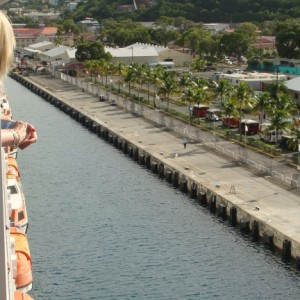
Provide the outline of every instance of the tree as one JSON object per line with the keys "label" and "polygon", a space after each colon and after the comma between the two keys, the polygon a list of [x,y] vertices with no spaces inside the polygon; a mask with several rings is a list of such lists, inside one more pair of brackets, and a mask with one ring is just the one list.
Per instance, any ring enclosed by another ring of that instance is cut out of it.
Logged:
{"label": "tree", "polygon": [[237,33],[239,33],[246,37],[248,39],[250,43],[255,43],[257,38],[258,27],[254,24],[249,22],[244,22],[237,26],[237,27],[235,31]]}
{"label": "tree", "polygon": [[276,45],[277,51],[280,57],[290,58],[297,59],[295,58],[300,58],[300,38],[299,40],[300,32],[300,23],[299,19],[295,20],[289,20],[278,23],[277,27],[276,28]]}
{"label": "tree", "polygon": [[92,42],[87,42],[83,44],[78,45],[77,50],[75,54],[75,56],[78,61],[83,62],[87,60],[92,60],[103,59],[107,61],[110,61],[112,57],[110,53],[109,52],[105,52],[103,44],[99,41],[96,41]]}
{"label": "tree", "polygon": [[58,34],[62,34],[63,33],[71,35],[78,35],[80,31],[79,27],[74,22],[72,19],[65,19],[58,27]]}
{"label": "tree", "polygon": [[[229,93],[227,96],[222,99],[221,110],[222,108],[222,113],[230,119],[231,117],[236,118],[238,118],[239,114],[236,103],[236,97],[233,93]],[[228,122],[228,124],[228,129],[230,126]]]}
{"label": "tree", "polygon": [[144,65],[144,69],[142,75],[142,81],[143,83],[147,83],[147,91],[148,103],[150,103],[150,84],[153,83],[154,83],[153,78],[153,73],[154,73],[152,68],[148,65]]}
{"label": "tree", "polygon": [[192,86],[187,86],[187,87],[183,92],[181,96],[181,99],[185,102],[187,102],[189,111],[189,125],[191,122],[192,111],[191,110],[192,104],[195,98],[194,94],[194,90]]}
{"label": "tree", "polygon": [[241,124],[243,113],[242,109],[248,107],[253,108],[254,105],[256,100],[254,96],[254,92],[251,86],[245,82],[241,81],[238,86],[235,87],[233,91],[235,95],[239,112],[240,126],[239,124],[240,140],[241,138]]}
{"label": "tree", "polygon": [[[208,82],[206,79],[200,78],[191,82],[192,91],[191,92],[189,96],[191,96],[194,103],[198,106],[201,104],[208,104],[211,102],[211,98],[208,92]],[[198,117],[198,124],[199,122],[199,115]]]}
{"label": "tree", "polygon": [[125,73],[125,67],[124,63],[120,62],[118,62],[115,66],[116,71],[119,78],[118,79],[118,90],[120,93],[120,87],[123,80],[123,77]]}
{"label": "tree", "polygon": [[164,99],[166,99],[167,103],[167,112],[169,109],[170,96],[177,91],[178,87],[177,81],[176,81],[174,72],[167,71],[165,70],[162,74],[159,85],[159,89],[158,93],[159,95],[163,95]]}
{"label": "tree", "polygon": [[269,118],[271,125],[264,131],[267,132],[268,132],[272,130],[275,130],[275,142],[277,146],[279,141],[278,138],[280,131],[283,131],[287,129],[287,127],[291,125],[289,118],[290,118],[290,114],[288,112],[284,110],[277,109],[272,111]]}
{"label": "tree", "polygon": [[[289,138],[288,142],[288,146],[293,150],[299,152],[300,152],[299,146],[300,136],[300,125],[299,120],[294,120],[293,125],[292,123],[290,134],[291,132],[291,138]],[[298,165],[300,165],[300,161],[298,161]]]}
{"label": "tree", "polygon": [[138,85],[137,89],[138,93],[138,98],[139,100],[140,92],[140,91],[142,87],[144,76],[144,72],[146,68],[147,67],[143,64],[141,64],[133,63],[129,68],[133,69],[132,70],[133,82],[136,82]]}
{"label": "tree", "polygon": [[224,79],[222,79],[217,82],[217,86],[215,90],[215,94],[220,98],[220,102],[222,105],[223,101],[223,97],[227,95],[231,92],[232,88],[232,87],[228,81]]}
{"label": "tree", "polygon": [[134,71],[132,67],[130,66],[128,66],[126,72],[126,76],[125,74],[124,80],[128,85],[128,92],[130,96],[131,94],[131,84],[134,82],[135,78]]}
{"label": "tree", "polygon": [[156,65],[156,66],[152,71],[152,77],[151,81],[154,85],[153,103],[154,108],[156,108],[156,104],[155,100],[157,99],[158,95],[158,93],[160,81],[163,75],[164,71],[163,67],[160,65]]}
{"label": "tree", "polygon": [[247,34],[234,32],[232,33],[227,33],[223,34],[220,40],[220,45],[222,45],[222,52],[229,56],[240,57],[246,52],[249,47],[250,43],[246,35]]}
{"label": "tree", "polygon": [[97,72],[100,66],[100,61],[98,60],[87,60],[84,64],[87,69],[88,69],[91,76],[91,80],[94,74],[94,79],[96,83],[96,77],[98,74],[98,72]]}
{"label": "tree", "polygon": [[63,44],[63,40],[61,36],[62,35],[57,34],[54,39],[54,42],[56,46],[61,45]]}
{"label": "tree", "polygon": [[269,92],[266,91],[261,93],[257,96],[257,100],[254,105],[253,110],[255,112],[259,112],[260,116],[259,120],[260,124],[260,128],[263,118],[263,117],[267,111],[269,111],[271,103],[271,97]]}

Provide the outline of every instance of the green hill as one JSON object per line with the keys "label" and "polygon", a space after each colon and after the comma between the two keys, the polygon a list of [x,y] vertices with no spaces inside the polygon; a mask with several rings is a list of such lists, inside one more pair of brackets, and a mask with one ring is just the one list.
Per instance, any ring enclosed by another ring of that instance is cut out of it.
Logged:
{"label": "green hill", "polygon": [[136,0],[138,9],[134,11],[133,1],[125,0],[90,0],[79,5],[77,9],[73,14],[75,19],[79,19],[85,17],[93,17],[100,20],[110,18],[118,19],[123,18],[130,18],[141,21],[154,21],[162,16],[176,17],[181,17],[198,22],[247,22],[259,22],[271,20],[284,20],[288,18],[300,18],[300,0],[205,0]]}

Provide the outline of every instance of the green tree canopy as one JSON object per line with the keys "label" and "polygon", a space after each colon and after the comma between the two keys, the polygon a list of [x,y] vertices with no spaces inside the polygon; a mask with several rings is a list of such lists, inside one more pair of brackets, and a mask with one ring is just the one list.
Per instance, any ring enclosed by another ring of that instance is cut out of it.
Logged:
{"label": "green tree canopy", "polygon": [[75,54],[76,59],[81,62],[83,62],[87,60],[96,60],[103,59],[107,61],[111,60],[112,56],[109,52],[105,52],[104,47],[102,43],[98,41],[93,41],[95,42],[86,42],[77,46],[77,50]]}
{"label": "green tree canopy", "polygon": [[292,58],[296,58],[299,59],[300,57],[300,20],[298,19],[296,20],[286,20],[288,21],[278,23],[277,27],[276,28],[276,43],[277,51],[280,57]]}
{"label": "green tree canopy", "polygon": [[227,33],[223,34],[220,40],[220,44],[222,45],[222,52],[229,56],[232,56],[239,57],[244,54],[247,50],[250,44],[250,42],[246,34],[238,32],[235,32],[231,33]]}

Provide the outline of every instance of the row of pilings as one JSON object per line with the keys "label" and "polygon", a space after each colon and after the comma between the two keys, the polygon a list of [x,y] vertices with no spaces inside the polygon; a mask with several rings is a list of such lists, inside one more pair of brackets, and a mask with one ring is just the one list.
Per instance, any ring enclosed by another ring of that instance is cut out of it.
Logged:
{"label": "row of pilings", "polygon": [[36,94],[65,113],[95,134],[100,138],[118,149],[138,164],[143,166],[174,187],[178,189],[203,207],[209,210],[209,212],[217,217],[222,221],[230,226],[235,227],[245,236],[250,238],[254,242],[259,242],[272,252],[276,253],[280,253],[283,261],[288,263],[292,262],[296,267],[300,269],[300,255],[292,256],[292,241],[284,238],[280,244],[276,243],[275,232],[271,230],[264,230],[262,224],[252,216],[242,210],[196,181],[168,165],[162,159],[151,154],[140,148],[137,144],[125,139],[114,132],[107,126],[99,123],[87,115],[64,102],[63,100],[56,97],[54,93],[49,92],[16,73],[11,73],[10,76]]}

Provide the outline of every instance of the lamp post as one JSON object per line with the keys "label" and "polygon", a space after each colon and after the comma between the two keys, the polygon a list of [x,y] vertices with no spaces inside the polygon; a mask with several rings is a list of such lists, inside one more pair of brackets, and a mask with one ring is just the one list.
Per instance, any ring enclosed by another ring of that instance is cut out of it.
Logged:
{"label": "lamp post", "polygon": [[245,155],[245,160],[247,160],[247,152],[246,148],[247,138],[248,127],[245,123],[245,137],[244,141]]}

